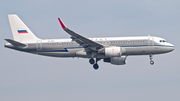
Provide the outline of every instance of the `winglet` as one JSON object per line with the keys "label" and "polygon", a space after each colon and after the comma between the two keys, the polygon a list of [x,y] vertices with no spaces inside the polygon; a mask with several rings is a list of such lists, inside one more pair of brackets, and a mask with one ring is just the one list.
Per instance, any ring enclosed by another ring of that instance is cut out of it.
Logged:
{"label": "winglet", "polygon": [[63,29],[67,28],[66,27],[60,19],[59,17],[58,19]]}

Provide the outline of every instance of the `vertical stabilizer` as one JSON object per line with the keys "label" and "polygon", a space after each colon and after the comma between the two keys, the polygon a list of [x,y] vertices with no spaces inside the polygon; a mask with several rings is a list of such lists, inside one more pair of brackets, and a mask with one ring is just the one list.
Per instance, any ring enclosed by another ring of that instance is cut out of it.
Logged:
{"label": "vertical stabilizer", "polygon": [[13,36],[14,40],[20,42],[28,42],[40,40],[40,39],[35,36],[31,31],[22,21],[17,15],[13,14],[14,15],[8,15],[9,20]]}

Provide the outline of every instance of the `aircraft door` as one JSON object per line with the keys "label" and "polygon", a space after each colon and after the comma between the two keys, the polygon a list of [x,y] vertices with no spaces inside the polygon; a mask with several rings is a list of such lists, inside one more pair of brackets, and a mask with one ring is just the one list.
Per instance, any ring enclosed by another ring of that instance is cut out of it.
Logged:
{"label": "aircraft door", "polygon": [[42,50],[42,41],[40,39],[38,42],[37,40],[36,49],[38,50]]}
{"label": "aircraft door", "polygon": [[154,38],[150,36],[148,38],[148,45],[150,46],[154,46]]}

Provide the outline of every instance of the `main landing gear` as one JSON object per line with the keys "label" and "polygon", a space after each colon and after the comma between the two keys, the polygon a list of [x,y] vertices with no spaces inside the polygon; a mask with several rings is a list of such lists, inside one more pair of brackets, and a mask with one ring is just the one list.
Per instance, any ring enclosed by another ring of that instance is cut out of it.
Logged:
{"label": "main landing gear", "polygon": [[92,57],[89,61],[90,64],[94,64],[95,62],[93,58]]}
{"label": "main landing gear", "polygon": [[98,58],[96,58],[96,62],[95,61],[92,57],[89,61],[90,64],[92,64],[94,69],[96,70],[100,67],[99,66],[97,63],[100,59]]}
{"label": "main landing gear", "polygon": [[152,55],[149,55],[150,59],[150,64],[153,65],[154,63],[154,62],[153,59],[152,61],[153,57]]}

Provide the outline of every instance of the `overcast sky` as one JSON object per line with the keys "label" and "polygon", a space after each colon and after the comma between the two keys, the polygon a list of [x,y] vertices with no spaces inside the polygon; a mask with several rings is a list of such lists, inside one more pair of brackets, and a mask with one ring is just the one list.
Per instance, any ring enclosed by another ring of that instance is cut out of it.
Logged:
{"label": "overcast sky", "polygon": [[[179,46],[180,30],[180,0],[91,0],[87,1],[83,0],[0,0],[0,46],[1,53],[0,60],[0,101],[79,101],[156,101],[180,101],[180,70],[179,62],[180,50]],[[123,66],[116,66],[100,61],[99,64],[100,68],[98,70],[94,70],[88,59],[76,58],[57,58],[41,56],[17,51],[5,48],[3,44],[8,43],[3,39],[8,38],[13,39],[7,15],[9,14],[17,14],[32,31],[37,37],[44,39],[48,38],[52,39],[69,38],[70,36],[65,32],[61,28],[57,18],[60,17],[67,26],[74,31],[86,37],[106,37],[110,36],[114,37],[129,36],[145,36],[150,35],[164,38],[169,42],[175,45],[175,50],[170,53],[159,55],[155,55],[153,59],[155,63],[152,67],[150,64],[149,56],[129,56],[127,59],[127,64]]]}

